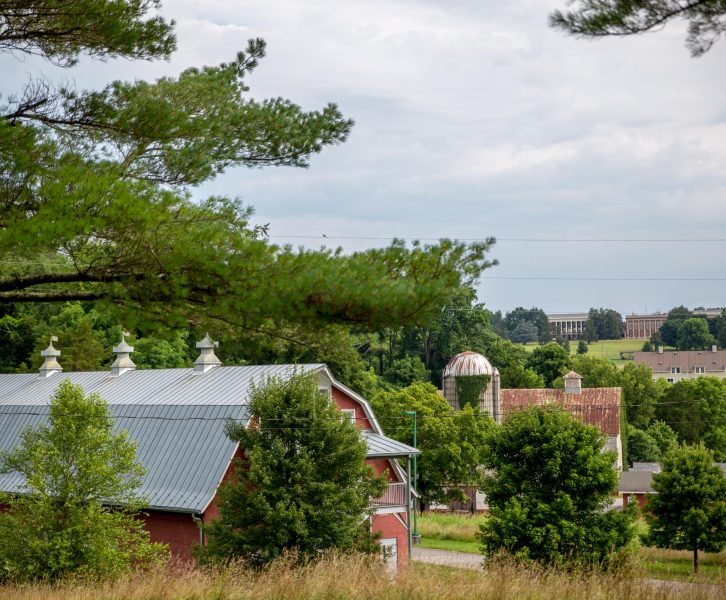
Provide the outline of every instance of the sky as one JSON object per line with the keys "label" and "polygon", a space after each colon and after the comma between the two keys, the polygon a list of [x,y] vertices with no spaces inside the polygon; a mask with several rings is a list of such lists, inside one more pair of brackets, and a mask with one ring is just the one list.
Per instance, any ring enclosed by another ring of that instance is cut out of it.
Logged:
{"label": "sky", "polygon": [[348,141],[311,158],[310,168],[233,169],[192,192],[199,198],[216,193],[238,198],[255,208],[254,223],[267,224],[273,241],[307,247],[338,246],[349,251],[384,245],[393,237],[427,240],[498,238],[489,257],[500,265],[485,271],[477,286],[479,299],[493,310],[537,306],[548,312],[586,311],[591,307],[609,307],[624,313],[665,310],[677,305],[714,307],[726,305],[726,77],[726,41],[720,41],[704,58],[692,59],[685,47],[685,24],[673,22],[660,32],[637,37],[578,40],[547,28],[548,12],[565,6],[565,0],[318,0],[302,2],[298,0],[164,0],[161,12],[176,21],[178,49],[170,61],[144,62],[82,60],[77,68],[60,72],[33,58],[0,57],[0,89],[5,95],[34,73],[74,81],[80,87],[100,87],[114,79],[147,79],[176,74],[186,67],[229,61],[254,36],[267,40],[267,56],[248,80],[253,98],[285,97],[312,111],[334,101],[356,124]]}

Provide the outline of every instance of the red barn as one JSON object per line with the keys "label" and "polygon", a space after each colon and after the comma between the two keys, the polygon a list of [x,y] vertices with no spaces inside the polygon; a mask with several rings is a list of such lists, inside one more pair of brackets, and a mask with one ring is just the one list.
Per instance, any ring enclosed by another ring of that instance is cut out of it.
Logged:
{"label": "red barn", "polygon": [[[51,345],[42,353],[46,360],[39,374],[0,374],[0,450],[9,450],[16,446],[23,427],[39,425],[47,420],[46,406],[62,378],[69,378],[73,383],[82,385],[86,393],[97,392],[108,404],[118,430],[125,429],[138,445],[138,459],[147,470],[140,493],[149,504],[146,525],[154,541],[168,543],[174,556],[190,558],[193,545],[205,542],[200,525],[218,516],[216,498],[218,486],[230,474],[231,462],[239,453],[239,447],[224,435],[224,421],[229,418],[246,421],[249,417],[247,404],[252,385],[273,376],[285,379],[295,372],[317,373],[320,391],[329,394],[333,402],[356,422],[368,447],[367,461],[379,475],[388,469],[390,484],[384,497],[372,499],[371,530],[381,534],[381,542],[397,560],[392,566],[408,560],[410,547],[409,522],[411,494],[407,476],[397,459],[410,459],[418,450],[386,437],[366,400],[336,380],[324,364],[244,366],[223,367],[214,354],[214,345],[208,337],[197,345],[202,353],[193,368],[135,370],[129,354],[134,350],[124,342],[115,348],[117,358],[110,371],[62,373],[56,358],[61,354]],[[23,481],[17,473],[0,474],[0,492],[23,493]]]}

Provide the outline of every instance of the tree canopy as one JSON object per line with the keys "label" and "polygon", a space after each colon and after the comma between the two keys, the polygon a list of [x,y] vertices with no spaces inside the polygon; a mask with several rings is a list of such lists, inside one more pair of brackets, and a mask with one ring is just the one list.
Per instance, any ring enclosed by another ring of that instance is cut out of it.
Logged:
{"label": "tree canopy", "polygon": [[565,412],[535,407],[526,411],[514,413],[501,425],[493,429],[487,439],[484,466],[487,470],[483,488],[489,504],[490,517],[481,527],[482,550],[488,557],[503,552],[518,559],[538,561],[548,565],[559,565],[579,562],[591,566],[600,566],[616,551],[626,546],[634,538],[633,523],[635,515],[629,511],[604,511],[617,484],[614,452],[602,452],[605,437],[595,428],[581,423]]}
{"label": "tree canopy", "polygon": [[355,424],[342,416],[329,397],[318,392],[317,377],[313,374],[296,374],[286,381],[272,378],[252,392],[250,403],[251,427],[235,422],[227,423],[228,437],[239,444],[241,456],[234,464],[234,476],[218,490],[220,518],[207,524],[208,545],[199,549],[203,556],[224,560],[241,557],[258,566],[273,560],[286,550],[296,550],[302,559],[317,556],[321,551],[332,548],[349,549],[360,546],[370,548],[370,533],[362,522],[370,511],[370,498],[382,495],[386,487],[385,479],[375,476],[371,467],[364,463],[367,447]]}
{"label": "tree canopy", "polygon": [[694,572],[698,572],[698,551],[719,552],[726,546],[726,480],[719,466],[713,464],[713,454],[704,447],[683,445],[674,448],[665,455],[661,461],[662,471],[653,475],[653,489],[658,493],[650,497],[646,516],[650,525],[648,542],[659,547],[693,551]]}
{"label": "tree canopy", "polygon": [[550,23],[552,27],[580,37],[625,36],[660,30],[670,21],[681,18],[689,23],[686,44],[693,57],[704,55],[714,45],[726,30],[726,6],[722,0],[576,0],[574,8],[566,11],[556,10],[550,16]]}
{"label": "tree canopy", "polygon": [[3,472],[18,472],[25,481],[24,495],[1,498],[9,509],[0,513],[0,579],[20,580],[54,580],[68,576],[95,577],[113,577],[164,559],[167,553],[165,546],[151,543],[138,513],[145,503],[137,494],[144,470],[136,461],[136,447],[125,432],[115,433],[106,403],[96,394],[85,396],[82,388],[66,379],[58,387],[50,403],[48,424],[24,429],[18,447],[0,457],[0,466]]}
{"label": "tree canopy", "polygon": [[[0,106],[0,302],[49,302],[92,299],[106,305],[124,326],[151,325],[229,327],[253,337],[273,335],[303,343],[315,344],[320,332],[336,324],[370,329],[423,323],[465,283],[492,263],[484,258],[494,240],[469,245],[446,240],[432,245],[393,243],[390,247],[345,255],[335,250],[306,250],[270,244],[266,227],[251,224],[251,209],[228,197],[193,198],[192,188],[233,167],[308,166],[311,156],[346,140],[354,123],[333,104],[308,112],[287,99],[252,100],[246,81],[265,54],[265,41],[253,38],[243,50],[221,65],[189,68],[177,76],[148,81],[113,81],[100,90],[83,90],[35,76]],[[0,21],[0,51],[37,54],[63,67],[73,67],[78,57],[150,59],[168,57],[174,48],[173,23],[149,14],[160,4],[154,0],[5,3]]]}
{"label": "tree canopy", "polygon": [[444,503],[461,498],[462,494],[457,486],[468,485],[478,486],[481,480],[480,466],[485,435],[493,425],[491,418],[468,405],[459,411],[453,410],[434,386],[427,383],[415,383],[400,390],[387,392],[381,391],[372,398],[372,405],[387,434],[406,444],[413,445],[413,420],[403,418],[404,411],[417,411],[417,444],[422,453],[418,459],[418,478],[417,489],[420,493],[422,502],[426,505],[432,502]]}

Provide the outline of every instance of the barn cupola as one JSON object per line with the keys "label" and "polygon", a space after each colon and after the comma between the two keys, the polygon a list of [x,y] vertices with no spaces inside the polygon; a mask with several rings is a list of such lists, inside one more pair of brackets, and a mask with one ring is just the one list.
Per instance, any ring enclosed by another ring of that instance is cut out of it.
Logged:
{"label": "barn cupola", "polygon": [[112,350],[117,356],[111,367],[113,377],[118,377],[125,373],[125,372],[135,370],[136,366],[134,362],[131,360],[130,355],[134,350],[134,348],[126,343],[124,334],[122,337],[120,344],[112,348]]}
{"label": "barn cupola", "polygon": [[215,355],[214,350],[219,344],[211,339],[207,333],[203,339],[195,344],[196,348],[200,349],[200,355],[194,363],[194,370],[198,373],[204,373],[222,364],[219,358]]}
{"label": "barn cupola", "polygon": [[39,354],[45,359],[43,364],[39,370],[40,378],[43,379],[49,377],[53,374],[62,372],[62,367],[57,361],[57,357],[61,356],[61,351],[55,349],[52,343],[58,341],[57,337],[51,334],[49,346]]}
{"label": "barn cupola", "polygon": [[565,394],[580,394],[582,389],[581,384],[582,380],[582,376],[577,373],[573,371],[569,371],[563,378],[564,382]]}

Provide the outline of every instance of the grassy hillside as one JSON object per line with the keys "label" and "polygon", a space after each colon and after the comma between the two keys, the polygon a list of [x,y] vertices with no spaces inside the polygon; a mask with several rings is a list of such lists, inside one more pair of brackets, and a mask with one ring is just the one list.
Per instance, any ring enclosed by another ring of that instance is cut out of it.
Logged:
{"label": "grassy hillside", "polygon": [[[642,347],[645,340],[638,340],[621,339],[617,340],[605,340],[588,344],[588,355],[594,356],[608,360],[619,366],[628,362],[620,358],[620,352],[626,352],[639,351]],[[576,354],[578,342],[573,340],[570,344],[570,354]],[[524,344],[526,350],[530,352],[537,348],[539,344],[535,343]]]}

